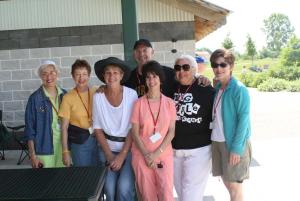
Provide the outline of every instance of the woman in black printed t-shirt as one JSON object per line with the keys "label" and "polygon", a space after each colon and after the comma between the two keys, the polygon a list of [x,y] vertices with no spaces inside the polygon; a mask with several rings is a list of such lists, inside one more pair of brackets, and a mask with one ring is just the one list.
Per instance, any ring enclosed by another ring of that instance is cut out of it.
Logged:
{"label": "woman in black printed t-shirt", "polygon": [[189,55],[183,55],[176,59],[174,67],[177,81],[179,82],[177,87],[175,88],[174,99],[176,104],[177,116],[175,134],[172,144],[174,151],[174,184],[178,195],[178,199],[182,201],[202,201],[205,188],[211,168],[211,130],[209,126],[212,116],[212,112],[214,89],[210,86],[204,87],[199,85],[195,76],[197,65],[195,58]]}

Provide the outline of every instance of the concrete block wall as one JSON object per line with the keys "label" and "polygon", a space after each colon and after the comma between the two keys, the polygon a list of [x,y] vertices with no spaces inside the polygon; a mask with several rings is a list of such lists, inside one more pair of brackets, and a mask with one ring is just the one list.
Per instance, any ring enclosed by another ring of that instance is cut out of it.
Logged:
{"label": "concrete block wall", "polygon": [[[6,50],[0,50],[0,108],[3,112],[3,120],[6,125],[19,125],[24,124],[24,110],[25,110],[28,98],[32,92],[36,90],[42,83],[36,73],[37,69],[43,60],[50,59],[56,62],[60,67],[59,84],[66,89],[70,89],[74,87],[74,83],[71,77],[70,72],[72,63],[78,58],[86,59],[91,65],[93,70],[94,62],[107,57],[114,56],[124,60],[123,44],[114,44],[110,45],[97,45],[75,46],[63,47],[41,48],[28,49]],[[177,56],[184,53],[194,55],[194,40],[187,40],[174,43],[170,42],[154,42],[153,46],[155,50],[154,59],[165,65],[172,67]],[[96,77],[93,71],[90,84],[98,86],[102,84]],[[175,48],[177,49],[177,53],[172,53],[171,50]]]}

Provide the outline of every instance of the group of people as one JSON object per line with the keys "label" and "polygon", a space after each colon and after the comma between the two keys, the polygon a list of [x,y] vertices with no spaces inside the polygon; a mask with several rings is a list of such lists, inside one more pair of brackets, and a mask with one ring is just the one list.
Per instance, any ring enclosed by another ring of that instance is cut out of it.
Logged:
{"label": "group of people", "polygon": [[212,87],[207,78],[196,77],[197,62],[194,57],[187,55],[182,55],[175,60],[173,69],[162,65],[156,61],[152,60],[154,53],[151,43],[145,39],[139,39],[134,45],[134,57],[138,65],[132,72],[126,62],[114,57],[110,57],[97,61],[94,66],[95,74],[105,85],[98,88],[88,86],[91,73],[91,68],[88,61],[77,59],[72,66],[71,73],[76,86],[68,92],[58,86],[57,82],[59,71],[54,61],[46,61],[38,68],[38,74],[42,81],[42,86],[31,95],[26,106],[25,119],[25,139],[28,143],[31,162],[33,168],[106,165],[108,169],[104,186],[104,191],[107,201],[114,201],[133,200],[136,192],[141,200],[147,201],[159,200],[170,201],[174,200],[173,191],[173,185],[180,201],[197,201],[202,200],[205,188],[210,172],[215,176],[221,176],[232,201],[238,201],[243,200],[242,182],[249,177],[249,167],[251,158],[250,131],[250,98],[246,87],[232,76],[232,72],[234,65],[234,55],[226,50],[219,49],[212,53],[210,60],[211,66],[215,75],[216,86]]}

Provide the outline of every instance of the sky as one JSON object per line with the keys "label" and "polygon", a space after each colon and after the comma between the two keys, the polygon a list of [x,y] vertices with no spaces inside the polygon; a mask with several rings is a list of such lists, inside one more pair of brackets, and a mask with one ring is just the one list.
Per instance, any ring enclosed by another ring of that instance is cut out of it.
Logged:
{"label": "sky", "polygon": [[234,49],[240,53],[244,53],[247,34],[249,34],[254,41],[256,46],[256,49],[259,50],[264,46],[266,46],[266,36],[262,30],[263,26],[263,20],[268,18],[272,13],[281,13],[287,15],[292,25],[295,29],[295,34],[300,38],[300,25],[299,21],[300,17],[300,8],[298,5],[297,0],[206,0],[233,12],[227,17],[227,23],[220,28],[215,31],[207,36],[203,39],[196,43],[196,48],[200,48],[204,47],[208,48],[213,51],[214,50],[221,47],[221,44],[225,38],[228,33],[234,45]]}

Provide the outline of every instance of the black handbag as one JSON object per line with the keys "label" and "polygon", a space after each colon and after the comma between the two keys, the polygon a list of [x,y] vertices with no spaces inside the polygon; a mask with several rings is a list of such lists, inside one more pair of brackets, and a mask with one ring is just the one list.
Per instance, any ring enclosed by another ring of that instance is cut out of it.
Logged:
{"label": "black handbag", "polygon": [[84,129],[74,125],[70,124],[69,123],[68,132],[68,141],[72,143],[78,144],[82,144],[89,138],[90,134],[88,129]]}

